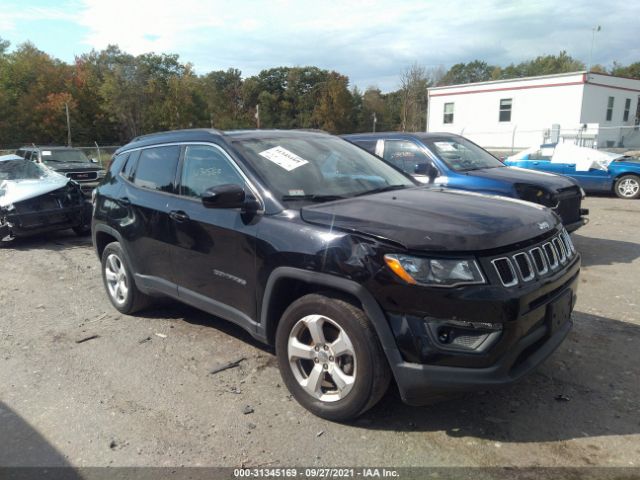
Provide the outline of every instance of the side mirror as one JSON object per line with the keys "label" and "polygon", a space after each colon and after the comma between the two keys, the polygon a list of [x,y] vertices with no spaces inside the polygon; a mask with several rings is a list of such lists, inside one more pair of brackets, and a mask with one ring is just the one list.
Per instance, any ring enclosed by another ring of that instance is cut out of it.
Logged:
{"label": "side mirror", "polygon": [[420,175],[424,175],[429,178],[430,184],[437,177],[439,173],[437,169],[433,165],[429,163],[421,163],[415,165],[414,173]]}
{"label": "side mirror", "polygon": [[97,159],[93,158],[89,159],[91,160],[91,162],[96,164],[99,163]]}
{"label": "side mirror", "polygon": [[201,199],[203,204],[206,208],[210,208],[229,209],[245,207],[245,203],[246,195],[243,187],[235,184],[225,184],[207,189],[202,195]]}

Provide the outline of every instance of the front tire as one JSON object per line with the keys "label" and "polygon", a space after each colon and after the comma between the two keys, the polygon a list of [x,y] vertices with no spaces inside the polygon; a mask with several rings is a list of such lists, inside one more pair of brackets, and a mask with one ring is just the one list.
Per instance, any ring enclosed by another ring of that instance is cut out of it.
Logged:
{"label": "front tire", "polygon": [[311,294],[300,298],[290,305],[282,316],[276,332],[276,353],[282,378],[289,390],[300,404],[315,415],[333,421],[343,421],[355,418],[376,404],[387,390],[391,376],[387,362],[372,324],[362,310],[344,300],[317,294]]}
{"label": "front tire", "polygon": [[614,189],[615,194],[620,198],[627,199],[636,199],[640,198],[640,177],[633,175],[624,175],[616,180],[615,184]]}
{"label": "front tire", "polygon": [[127,263],[123,250],[119,242],[112,242],[107,245],[102,254],[101,261],[103,282],[109,298],[112,304],[120,313],[127,314],[131,314],[149,306],[151,302],[151,298],[139,291],[135,284],[135,281],[130,267]]}

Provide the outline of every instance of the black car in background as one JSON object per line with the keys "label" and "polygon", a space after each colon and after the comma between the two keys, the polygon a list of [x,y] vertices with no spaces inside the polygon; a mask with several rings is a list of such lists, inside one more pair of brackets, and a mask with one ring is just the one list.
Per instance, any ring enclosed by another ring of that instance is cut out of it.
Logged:
{"label": "black car in background", "polygon": [[377,155],[411,175],[423,183],[436,183],[447,187],[488,194],[505,196],[533,202],[553,209],[561,218],[566,229],[571,233],[586,223],[588,211],[580,206],[585,194],[575,180],[567,177],[506,166],[500,161],[488,152],[464,137],[449,133],[380,132],[372,133],[342,135],[345,139]]}
{"label": "black car in background", "polygon": [[48,147],[34,146],[30,147],[26,146],[16,150],[16,155],[37,162],[41,162],[55,171],[77,182],[85,195],[90,195],[92,191],[99,183],[105,174],[104,170],[95,159],[89,159],[85,153],[80,149],[76,148],[55,146]]}
{"label": "black car in background", "polygon": [[570,331],[581,260],[563,226],[551,210],[528,202],[460,191],[421,187],[410,176],[348,142],[326,134],[295,131],[242,131],[186,130],[139,137],[117,151],[103,182],[95,191],[92,230],[94,246],[101,261],[103,281],[111,303],[119,311],[128,315],[152,303],[155,297],[167,295],[239,325],[260,341],[274,345],[283,380],[296,399],[314,414],[333,420],[344,420],[362,414],[382,397],[393,376],[405,403],[420,404],[439,392],[489,387],[512,382],[533,370],[554,351]]}

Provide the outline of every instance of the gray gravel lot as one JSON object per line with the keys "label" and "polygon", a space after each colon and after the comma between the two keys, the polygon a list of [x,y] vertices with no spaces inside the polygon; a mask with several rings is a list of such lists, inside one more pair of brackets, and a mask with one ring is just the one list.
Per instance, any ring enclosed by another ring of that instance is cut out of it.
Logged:
{"label": "gray gravel lot", "polygon": [[[120,316],[109,304],[100,279],[99,264],[88,240],[65,232],[19,242],[0,253],[0,466],[24,465],[123,466],[286,466],[290,465],[491,466],[640,466],[640,202],[593,196],[584,203],[591,211],[591,223],[572,236],[584,259],[574,328],[566,342],[537,372],[515,385],[495,391],[471,393],[433,406],[416,408],[403,405],[392,389],[378,406],[351,425],[333,424],[310,415],[290,397],[281,380],[271,351],[250,339],[242,330],[191,308],[171,303],[135,317]],[[244,357],[238,367],[212,375],[211,370]]]}

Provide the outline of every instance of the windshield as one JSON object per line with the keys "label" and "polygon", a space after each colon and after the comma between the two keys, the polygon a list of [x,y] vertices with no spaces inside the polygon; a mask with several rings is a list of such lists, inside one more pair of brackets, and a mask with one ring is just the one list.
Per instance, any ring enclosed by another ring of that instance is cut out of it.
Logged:
{"label": "windshield", "polygon": [[44,163],[50,162],[77,163],[90,163],[89,158],[81,150],[69,149],[43,150],[41,152],[41,158]]}
{"label": "windshield", "polygon": [[39,179],[48,176],[46,169],[33,162],[26,160],[12,160],[10,161],[4,161],[0,162],[0,182],[6,180],[16,180]]}
{"label": "windshield", "polygon": [[441,137],[443,138],[430,138],[423,141],[430,150],[446,163],[448,167],[456,171],[468,171],[489,168],[504,167],[504,164],[483,149],[469,141],[463,138]]}
{"label": "windshield", "polygon": [[302,135],[285,135],[237,140],[234,144],[258,173],[268,187],[277,198],[285,202],[298,201],[327,201],[393,189],[412,187],[416,185],[410,178],[376,157],[344,140],[332,136]]}

